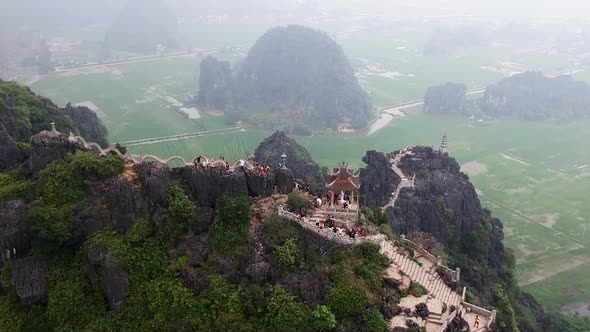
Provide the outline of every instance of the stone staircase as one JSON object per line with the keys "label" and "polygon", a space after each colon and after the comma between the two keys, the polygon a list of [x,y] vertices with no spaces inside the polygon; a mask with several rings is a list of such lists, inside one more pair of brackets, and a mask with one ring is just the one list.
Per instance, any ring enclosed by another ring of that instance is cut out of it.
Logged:
{"label": "stone staircase", "polygon": [[402,188],[407,188],[405,187],[414,188],[415,186],[415,176],[410,179],[403,172],[399,167],[399,162],[400,164],[402,157],[413,154],[411,151],[407,151],[399,154],[395,155],[393,159],[390,160],[391,168],[401,179],[400,183],[392,194],[390,200],[383,208],[384,211],[389,207],[393,207],[400,193]]}
{"label": "stone staircase", "polygon": [[[421,285],[428,290],[431,295],[442,303],[445,303],[450,310],[451,305],[458,307],[461,302],[461,294],[453,290],[445,284],[443,280],[436,271],[436,265],[432,262],[419,257],[415,260],[400,252],[399,248],[394,245],[392,241],[382,240],[380,244],[381,246],[381,253],[390,259],[393,265],[395,265],[399,271],[406,275],[413,281]],[[423,262],[422,267],[417,261]]]}

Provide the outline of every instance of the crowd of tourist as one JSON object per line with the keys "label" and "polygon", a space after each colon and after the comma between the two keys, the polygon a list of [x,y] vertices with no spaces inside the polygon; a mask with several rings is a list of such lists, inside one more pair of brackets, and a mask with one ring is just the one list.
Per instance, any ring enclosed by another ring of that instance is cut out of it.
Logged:
{"label": "crowd of tourist", "polygon": [[322,229],[331,229],[335,234],[342,235],[346,235],[352,238],[361,238],[366,236],[364,228],[360,228],[356,229],[354,227],[350,228],[344,228],[336,226],[336,221],[333,215],[328,215],[325,221],[316,223],[316,226]]}
{"label": "crowd of tourist", "polygon": [[[221,153],[218,160],[213,159],[209,160],[209,158],[203,155],[199,155],[195,158],[194,163],[195,168],[201,168],[206,171],[208,171],[213,168],[219,171],[229,173],[233,172],[234,170],[230,168],[230,164],[224,160],[226,159]],[[271,171],[271,167],[267,164],[263,164],[256,162],[254,167],[254,171],[260,174],[269,174]],[[244,159],[240,159],[237,163],[241,171],[245,171],[247,167],[247,163]]]}
{"label": "crowd of tourist", "polygon": [[[346,193],[342,191],[340,193],[336,194],[331,190],[326,194],[326,198],[328,203],[330,207],[334,204],[334,206],[342,206],[342,208],[347,209],[351,206],[349,194]],[[332,202],[332,197],[334,197],[334,202]]]}

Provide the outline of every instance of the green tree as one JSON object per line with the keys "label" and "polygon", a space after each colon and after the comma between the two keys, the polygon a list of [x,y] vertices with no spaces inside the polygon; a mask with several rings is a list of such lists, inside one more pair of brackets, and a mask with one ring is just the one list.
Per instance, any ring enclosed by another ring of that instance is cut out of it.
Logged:
{"label": "green tree", "polygon": [[301,214],[305,214],[309,212],[313,207],[311,202],[301,195],[300,195],[296,193],[289,193],[288,195],[288,199],[287,203],[290,209],[296,213]]}
{"label": "green tree", "polygon": [[283,245],[276,247],[275,251],[276,253],[277,259],[281,265],[291,268],[295,266],[297,258],[299,254],[299,249],[296,243],[294,238],[289,238]]}
{"label": "green tree", "polygon": [[319,305],[312,311],[312,315],[313,319],[312,324],[314,328],[321,332],[323,331],[327,331],[331,330],[335,328],[337,323],[336,318],[328,306],[324,305]]}
{"label": "green tree", "polygon": [[124,145],[123,147],[118,141],[115,145],[115,147],[121,154],[125,155],[127,153],[127,149]]}
{"label": "green tree", "polygon": [[188,198],[185,193],[179,185],[172,183],[168,190],[168,195],[167,208],[163,209],[162,213],[165,223],[163,233],[163,237],[172,244],[178,236],[182,234],[187,225],[192,221],[195,211],[193,204]]}
{"label": "green tree", "polygon": [[386,321],[380,311],[373,307],[369,312],[367,316],[363,320],[363,331],[372,332],[387,332],[389,329],[388,323]]}
{"label": "green tree", "polygon": [[26,221],[34,235],[38,239],[57,246],[71,245],[77,243],[80,239],[82,232],[81,222],[73,215],[71,206],[66,205],[62,206],[56,206],[37,203],[32,205]]}
{"label": "green tree", "polygon": [[247,244],[249,224],[251,218],[250,209],[250,200],[245,196],[231,193],[223,195],[217,202],[216,207],[216,215],[212,226],[210,232],[213,242],[213,246],[216,251],[223,252],[230,252],[240,245]]}
{"label": "green tree", "polygon": [[330,288],[328,294],[327,302],[338,319],[353,319],[369,304],[369,300],[367,296],[366,291],[363,287],[350,278],[343,278],[343,280],[336,281]]}
{"label": "green tree", "polygon": [[498,331],[503,332],[518,332],[520,331],[517,324],[514,310],[510,299],[501,285],[497,284],[492,287],[494,306],[498,309],[496,318],[497,320]]}
{"label": "green tree", "polygon": [[268,331],[302,331],[309,321],[310,317],[309,309],[301,303],[297,302],[294,295],[289,293],[283,288],[280,286],[273,286],[271,289],[271,293],[268,302],[266,320]]}
{"label": "green tree", "polygon": [[466,234],[466,238],[463,244],[465,248],[464,252],[469,253],[469,256],[475,260],[480,261],[486,257],[490,246],[491,245],[490,241],[488,225],[477,224]]}

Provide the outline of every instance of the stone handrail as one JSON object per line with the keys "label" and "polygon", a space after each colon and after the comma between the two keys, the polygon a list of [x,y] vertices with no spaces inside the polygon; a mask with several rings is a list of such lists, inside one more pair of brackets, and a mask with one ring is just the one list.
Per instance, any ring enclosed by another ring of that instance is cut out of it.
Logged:
{"label": "stone handrail", "polygon": [[495,319],[496,315],[496,310],[491,310],[491,311],[475,305],[462,301],[461,305],[464,309],[468,309],[469,311],[477,314],[484,317],[488,318],[488,321],[486,327],[489,328]]}
{"label": "stone handrail", "polygon": [[[157,156],[148,154],[137,158],[129,154],[122,154],[119,150],[114,147],[109,147],[104,149],[98,144],[94,142],[88,142],[82,137],[73,135],[71,132],[68,138],[70,142],[78,144],[86,149],[94,152],[101,156],[107,156],[111,154],[114,154],[126,161],[137,163],[143,163],[152,160],[168,165],[172,161],[176,160],[181,162],[185,165],[195,165],[199,157],[210,160],[209,167],[216,168],[226,167],[226,162],[223,160],[214,160],[204,155],[196,155],[188,161],[180,156],[172,156],[166,159],[157,157]],[[246,168],[250,170],[254,169],[253,162],[249,159],[243,159]],[[239,167],[240,160],[237,160],[232,163],[228,163],[232,171]]]}
{"label": "stone handrail", "polygon": [[304,228],[309,230],[321,236],[326,238],[339,244],[346,245],[357,245],[365,241],[367,238],[358,238],[342,237],[326,228],[321,229],[314,225],[308,222],[306,217],[302,217],[294,213],[287,210],[281,205],[279,205],[277,214],[282,217],[296,222]]}
{"label": "stone handrail", "polygon": [[445,332],[447,328],[449,323],[457,316],[460,309],[461,308],[456,308],[453,312],[449,314],[449,315],[443,324],[439,329],[438,332]]}

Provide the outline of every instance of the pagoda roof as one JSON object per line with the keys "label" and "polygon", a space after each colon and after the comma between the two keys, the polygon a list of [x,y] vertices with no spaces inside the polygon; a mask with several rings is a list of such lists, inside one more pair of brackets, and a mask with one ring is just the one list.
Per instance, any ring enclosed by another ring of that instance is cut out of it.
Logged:
{"label": "pagoda roof", "polygon": [[328,182],[327,188],[337,191],[343,190],[344,191],[354,191],[360,189],[360,178],[354,175],[352,169],[342,165],[334,169],[334,173],[328,177]]}

